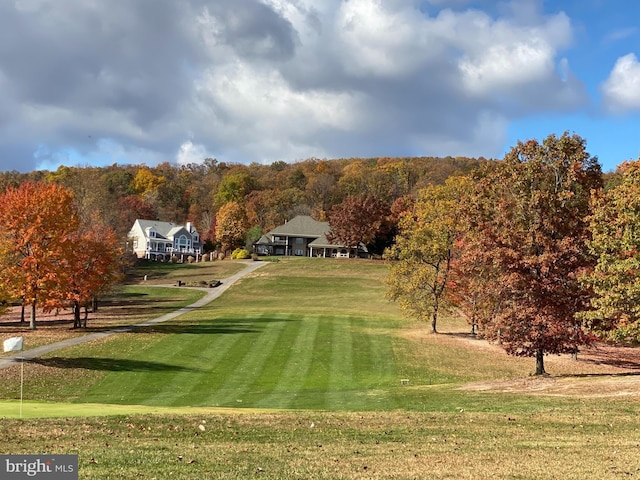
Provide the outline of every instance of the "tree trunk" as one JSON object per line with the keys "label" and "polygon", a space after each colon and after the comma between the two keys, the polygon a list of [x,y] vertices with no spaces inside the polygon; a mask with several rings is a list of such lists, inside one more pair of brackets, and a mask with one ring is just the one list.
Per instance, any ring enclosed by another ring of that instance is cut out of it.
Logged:
{"label": "tree trunk", "polygon": [[83,326],[86,330],[87,327],[88,313],[88,303],[85,303],[84,307],[84,311]]}
{"label": "tree trunk", "polygon": [[80,306],[78,302],[74,301],[73,303],[73,307],[72,307],[74,319],[73,326],[74,329],[79,328],[81,327],[80,314]]}
{"label": "tree trunk", "polygon": [[23,323],[25,323],[25,304],[24,299],[23,297],[21,304],[21,318],[20,322]]}
{"label": "tree trunk", "polygon": [[98,304],[98,298],[97,296],[93,296],[92,299],[92,312],[97,312],[98,310],[99,305]]}
{"label": "tree trunk", "polygon": [[34,299],[31,305],[30,327],[31,330],[36,330],[36,300]]}
{"label": "tree trunk", "polygon": [[544,350],[540,349],[536,351],[536,370],[535,375],[542,375],[546,374],[544,366]]}
{"label": "tree trunk", "polygon": [[437,327],[436,329],[437,324],[438,308],[437,304],[436,306],[435,304],[432,316],[431,327],[431,333],[437,333]]}

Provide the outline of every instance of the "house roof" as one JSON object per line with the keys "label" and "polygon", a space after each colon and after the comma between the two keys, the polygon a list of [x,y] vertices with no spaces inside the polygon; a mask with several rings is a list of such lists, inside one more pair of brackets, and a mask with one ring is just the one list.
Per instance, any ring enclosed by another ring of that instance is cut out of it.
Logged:
{"label": "house roof", "polygon": [[260,239],[254,243],[257,245],[269,245],[271,242],[270,238],[266,235],[262,235]]}
{"label": "house roof", "polygon": [[[326,235],[323,234],[322,236],[309,243],[309,246],[315,248],[348,248],[344,244],[340,244],[332,243],[326,239]],[[364,244],[360,243],[358,246],[360,250],[365,252],[369,252]]]}
{"label": "house roof", "polygon": [[144,232],[147,228],[154,228],[157,233],[162,237],[168,239],[172,238],[179,230],[184,229],[186,230],[186,226],[177,224],[170,222],[165,222],[159,221],[138,219],[136,220]]}
{"label": "house roof", "polygon": [[283,225],[277,227],[266,234],[271,236],[275,235],[305,237],[320,237],[330,230],[329,222],[322,222],[315,220],[310,216],[300,215],[295,217]]}
{"label": "house roof", "polygon": [[336,244],[329,242],[326,237],[325,233],[318,238],[309,243],[309,246],[311,246],[315,248],[343,248],[344,246],[345,245]]}

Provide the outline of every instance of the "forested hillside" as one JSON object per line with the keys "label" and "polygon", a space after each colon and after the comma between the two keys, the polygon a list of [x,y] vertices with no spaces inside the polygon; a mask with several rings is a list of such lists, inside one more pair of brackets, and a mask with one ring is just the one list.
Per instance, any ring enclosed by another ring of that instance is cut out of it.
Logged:
{"label": "forested hillside", "polygon": [[[136,217],[181,223],[189,220],[195,224],[210,249],[216,246],[216,219],[219,213],[231,211],[241,215],[251,240],[298,214],[308,214],[319,220],[327,220],[331,211],[348,197],[376,199],[389,209],[395,204],[402,205],[401,199],[411,198],[418,190],[430,184],[442,184],[448,176],[466,174],[487,160],[461,157],[453,158],[420,157],[416,158],[358,158],[329,160],[312,158],[295,163],[275,162],[269,165],[255,164],[231,164],[208,158],[201,164],[180,165],[165,163],[156,166],[115,164],[107,167],[60,167],[55,171],[37,171],[22,173],[16,171],[0,172],[0,192],[28,181],[54,183],[67,187],[73,192],[81,216],[89,219],[95,214],[124,240]],[[222,208],[233,201],[242,208]]]}

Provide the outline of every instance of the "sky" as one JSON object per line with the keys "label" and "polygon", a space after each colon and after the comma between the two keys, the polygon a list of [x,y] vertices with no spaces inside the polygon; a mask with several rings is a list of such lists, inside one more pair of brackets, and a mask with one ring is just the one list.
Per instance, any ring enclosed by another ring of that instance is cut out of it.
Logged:
{"label": "sky", "polygon": [[550,134],[575,133],[586,139],[588,153],[598,157],[605,172],[640,155],[640,2],[631,0],[113,0],[0,0],[0,170],[54,170],[61,166],[102,166],[114,164],[200,163],[207,157],[230,163],[294,162],[310,158],[405,156],[460,156],[500,158],[520,140],[543,139]]}

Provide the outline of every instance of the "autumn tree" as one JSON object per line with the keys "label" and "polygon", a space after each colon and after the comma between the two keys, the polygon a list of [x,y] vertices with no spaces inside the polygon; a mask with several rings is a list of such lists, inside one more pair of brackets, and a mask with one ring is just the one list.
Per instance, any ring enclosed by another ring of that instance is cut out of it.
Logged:
{"label": "autumn tree", "polygon": [[134,223],[136,219],[144,219],[153,220],[158,218],[157,213],[152,203],[144,200],[136,195],[127,195],[118,198],[117,204],[113,207],[117,210],[117,215],[118,223],[120,228],[118,230],[126,236],[131,227]]}
{"label": "autumn tree", "polygon": [[229,173],[222,178],[214,198],[215,205],[221,206],[229,202],[235,202],[242,203],[246,195],[252,191],[255,187],[255,183],[250,174],[247,171],[241,170],[233,173]]}
{"label": "autumn tree", "polygon": [[220,243],[222,251],[224,252],[244,245],[245,237],[248,229],[248,225],[244,208],[238,202],[226,202],[219,210],[216,219],[216,224],[215,228],[216,236],[216,240]]}
{"label": "autumn tree", "polygon": [[473,200],[466,211],[465,220],[470,227],[464,238],[464,247],[472,252],[468,257],[482,273],[483,267],[492,272],[493,315],[484,326],[483,333],[489,339],[499,341],[509,354],[536,357],[536,374],[545,374],[544,354],[576,353],[579,347],[592,341],[575,314],[588,306],[589,294],[580,284],[579,277],[594,265],[594,258],[587,252],[589,201],[591,191],[602,187],[601,169],[596,159],[585,151],[585,142],[580,136],[565,134],[560,137],[550,135],[541,143],[535,140],[520,142],[507,153],[504,160],[475,178],[476,184]]}
{"label": "autumn tree", "polygon": [[157,196],[159,187],[166,182],[166,178],[153,172],[149,167],[143,166],[137,172],[132,182],[133,189],[145,199],[150,200],[155,200]]}
{"label": "autumn tree", "polygon": [[268,231],[281,224],[293,217],[296,210],[305,204],[305,197],[304,192],[294,188],[287,188],[283,190],[255,190],[248,194],[246,198],[246,211],[248,220],[251,225],[259,225],[264,231]]}
{"label": "autumn tree", "polygon": [[484,326],[488,325],[499,306],[499,295],[496,289],[496,270],[491,262],[486,261],[488,252],[481,251],[468,247],[465,243],[465,223],[462,222],[459,236],[454,246],[455,253],[451,262],[448,287],[445,293],[448,302],[457,307],[467,320],[471,327],[471,335],[481,333]]}
{"label": "autumn tree", "polygon": [[78,228],[79,223],[71,191],[57,184],[26,182],[16,188],[10,187],[0,197],[0,223],[3,227],[0,239],[3,264],[0,270],[0,286],[11,294],[12,298],[22,298],[25,304],[31,306],[30,329],[36,329],[36,309],[38,304],[45,307],[52,298],[52,294],[65,280],[69,265],[68,260],[70,251],[73,247],[72,239]]}
{"label": "autumn tree", "polygon": [[437,334],[437,322],[440,311],[450,307],[445,294],[448,283],[454,246],[460,227],[460,216],[462,201],[468,190],[468,180],[464,177],[452,177],[444,185],[432,186],[420,191],[419,196],[412,208],[402,214],[398,225],[399,229],[395,245],[386,252],[385,256],[390,262],[390,271],[387,281],[387,297],[398,302],[405,313],[420,320],[431,322],[431,331]]}
{"label": "autumn tree", "polygon": [[[74,316],[74,328],[87,327],[87,308],[91,303],[93,312],[97,310],[98,300],[99,295],[106,292],[122,278],[122,268],[123,248],[115,232],[110,228],[100,223],[99,218],[87,223],[71,237],[71,241],[77,247],[72,249],[67,259],[68,267],[65,284],[59,286],[58,297],[61,301],[61,306],[71,303]],[[84,321],[81,323],[80,307],[85,309]]]}
{"label": "autumn tree", "polygon": [[606,192],[598,192],[592,199],[593,212],[590,218],[590,228],[592,237],[588,243],[589,251],[598,259],[594,269],[583,278],[584,287],[593,289],[594,296],[591,300],[591,308],[582,314],[588,325],[599,334],[617,339],[625,339],[640,340],[640,160],[623,164],[618,170],[619,182]]}
{"label": "autumn tree", "polygon": [[349,247],[356,248],[360,245],[372,245],[378,235],[388,231],[388,224],[387,220],[390,213],[389,206],[376,198],[371,196],[347,196],[341,203],[333,207],[329,214],[329,220],[330,230],[327,235],[327,239],[331,242]]}

